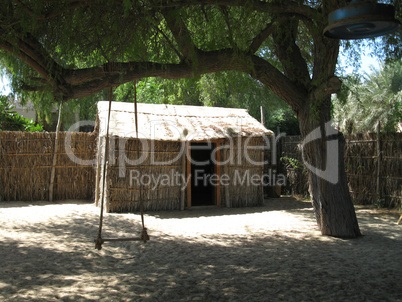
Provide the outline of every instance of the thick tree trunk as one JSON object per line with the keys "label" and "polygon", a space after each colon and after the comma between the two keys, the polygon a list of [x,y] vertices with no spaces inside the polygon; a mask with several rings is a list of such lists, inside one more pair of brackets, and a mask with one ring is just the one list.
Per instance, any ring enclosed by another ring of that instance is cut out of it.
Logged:
{"label": "thick tree trunk", "polygon": [[346,238],[355,238],[361,235],[352,201],[349,192],[344,163],[344,151],[345,141],[343,135],[332,127],[330,119],[330,99],[329,98],[319,101],[309,101],[298,113],[298,117],[303,140],[303,156],[305,164],[309,171],[309,190],[313,205],[317,222],[321,232],[324,235]]}

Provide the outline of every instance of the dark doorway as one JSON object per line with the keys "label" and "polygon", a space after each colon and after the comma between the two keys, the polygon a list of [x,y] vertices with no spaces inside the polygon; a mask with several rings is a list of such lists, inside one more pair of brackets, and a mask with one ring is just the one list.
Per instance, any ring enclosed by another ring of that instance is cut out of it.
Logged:
{"label": "dark doorway", "polygon": [[215,144],[211,143],[191,143],[191,160],[192,158],[191,167],[191,206],[200,206],[215,205],[215,184],[211,181],[211,177],[215,172],[215,167],[214,162],[212,158],[212,152],[215,148]]}

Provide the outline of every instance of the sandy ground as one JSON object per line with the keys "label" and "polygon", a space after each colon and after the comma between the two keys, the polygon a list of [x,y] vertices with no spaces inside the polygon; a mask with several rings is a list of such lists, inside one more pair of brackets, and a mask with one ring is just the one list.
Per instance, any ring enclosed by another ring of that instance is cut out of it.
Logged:
{"label": "sandy ground", "polygon": [[[160,212],[147,214],[145,220],[152,240],[148,243],[132,242],[105,243],[101,251],[95,250],[93,240],[97,232],[99,210],[91,204],[75,201],[54,203],[0,203],[0,300],[7,301],[231,301],[402,301],[402,225],[396,225],[398,213],[358,207],[357,212],[361,229],[365,236],[354,240],[345,240],[322,236],[318,232],[310,204],[292,198],[268,199],[263,207],[242,209],[208,208],[196,208],[182,212]],[[131,236],[140,232],[140,216],[132,214],[106,214],[105,219],[104,236]]]}

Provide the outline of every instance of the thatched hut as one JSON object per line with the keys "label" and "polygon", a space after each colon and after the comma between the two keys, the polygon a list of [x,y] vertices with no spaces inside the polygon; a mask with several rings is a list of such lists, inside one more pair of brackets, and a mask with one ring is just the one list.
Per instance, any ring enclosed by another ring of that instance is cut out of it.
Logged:
{"label": "thatched hut", "polygon": [[[257,206],[263,203],[263,189],[262,185],[265,136],[274,134],[248,114],[247,110],[241,109],[155,104],[138,104],[138,119],[139,133],[136,139],[134,103],[113,102],[110,114],[108,151],[105,147],[108,121],[109,102],[99,102],[97,124],[98,138],[98,160],[96,178],[96,203],[100,204],[103,192],[104,204],[107,212],[139,211],[139,197],[141,196],[145,211],[156,210],[173,210],[205,205],[212,205],[230,207]],[[104,190],[101,189],[105,180]]]}

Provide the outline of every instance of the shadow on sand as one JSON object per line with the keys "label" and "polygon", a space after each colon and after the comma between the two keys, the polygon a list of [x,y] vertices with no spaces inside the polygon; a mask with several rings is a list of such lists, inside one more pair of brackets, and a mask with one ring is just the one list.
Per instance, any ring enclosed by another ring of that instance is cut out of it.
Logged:
{"label": "shadow on sand", "polygon": [[273,211],[289,211],[289,212],[312,208],[311,203],[307,201],[303,201],[293,197],[283,197],[279,198],[273,198],[265,199],[262,206],[255,207],[233,208],[229,208],[213,206],[198,206],[192,207],[183,211],[156,211],[152,212],[150,211],[146,212],[146,215],[161,219],[176,219],[185,218],[208,217],[235,215],[242,215],[258,213],[263,213]]}

